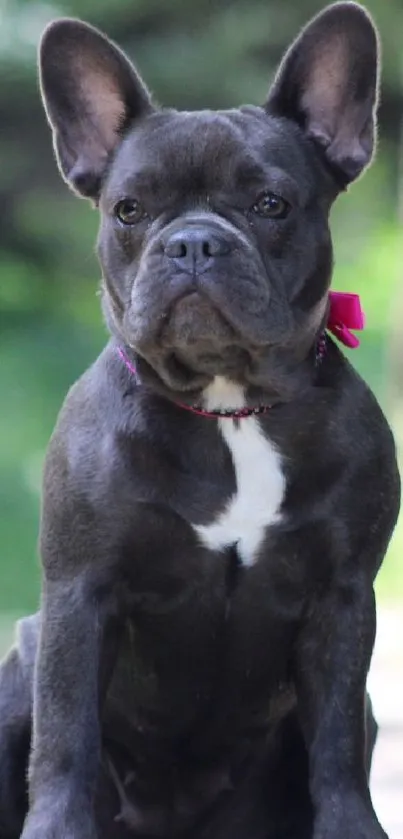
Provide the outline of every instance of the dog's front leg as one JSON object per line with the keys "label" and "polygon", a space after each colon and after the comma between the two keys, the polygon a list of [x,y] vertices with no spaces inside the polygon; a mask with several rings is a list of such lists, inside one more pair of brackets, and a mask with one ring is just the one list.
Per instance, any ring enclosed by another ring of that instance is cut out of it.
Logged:
{"label": "dog's front leg", "polygon": [[98,704],[99,661],[105,612],[87,575],[82,570],[80,574],[63,574],[55,580],[45,577],[42,612],[42,624],[34,688],[33,746],[29,772],[29,789],[30,807],[22,835],[24,839],[92,839],[95,835],[93,815],[93,800],[99,763],[100,743]]}
{"label": "dog's front leg", "polygon": [[366,574],[350,583],[342,583],[330,594],[313,605],[299,641],[296,665],[296,679],[299,714],[309,754],[310,768],[310,787],[315,810],[314,839],[385,839],[386,835],[379,824],[371,804],[366,767],[366,681],[375,637],[375,605],[372,585]]}

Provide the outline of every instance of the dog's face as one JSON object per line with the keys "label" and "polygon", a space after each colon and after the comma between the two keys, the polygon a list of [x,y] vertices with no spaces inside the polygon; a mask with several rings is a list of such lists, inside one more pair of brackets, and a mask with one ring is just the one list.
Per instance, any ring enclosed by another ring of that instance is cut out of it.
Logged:
{"label": "dog's face", "polygon": [[117,326],[126,341],[153,365],[170,387],[193,386],[195,375],[202,381],[216,373],[246,378],[254,362],[273,345],[291,346],[307,339],[303,329],[317,327],[324,314],[324,293],[330,276],[331,248],[326,219],[332,187],[315,161],[310,165],[310,149],[303,146],[298,135],[278,120],[270,119],[260,108],[242,111],[186,114],[173,112],[152,114],[131,131],[118,150],[100,195],[101,223],[99,250],[107,289],[115,289],[123,306],[116,313]]}
{"label": "dog's face", "polygon": [[357,176],[370,161],[373,149],[377,80],[377,42],[373,25],[364,10],[352,3],[340,3],[326,9],[302,33],[286,55],[264,106],[229,111],[185,113],[155,108],[142,81],[124,55],[100,33],[80,21],[58,20],[45,31],[40,54],[42,90],[62,174],[78,193],[97,201],[101,215],[98,249],[103,271],[104,305],[108,325],[121,343],[135,351],[141,372],[169,391],[195,394],[217,374],[255,385],[285,381],[284,370],[291,370],[308,355],[325,320],[332,259],[327,213],[338,192]]}

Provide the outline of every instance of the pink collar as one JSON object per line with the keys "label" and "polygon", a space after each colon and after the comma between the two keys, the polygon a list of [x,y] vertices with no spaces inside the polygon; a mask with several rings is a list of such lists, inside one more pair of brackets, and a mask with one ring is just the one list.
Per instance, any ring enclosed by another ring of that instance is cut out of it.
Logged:
{"label": "pink collar", "polygon": [[359,339],[350,331],[352,330],[362,331],[365,326],[365,316],[361,306],[360,298],[358,294],[331,291],[329,294],[329,309],[327,325],[327,330],[335,335],[339,341],[349,348],[354,349],[358,347],[360,343]]}
{"label": "pink collar", "polygon": [[[361,305],[359,294],[330,291],[329,296],[329,309],[326,330],[333,334],[340,342],[349,348],[354,349],[361,343],[351,330],[362,331],[365,325],[365,317]],[[270,405],[257,406],[252,408],[247,407],[228,411],[207,411],[199,406],[176,402],[178,406],[198,415],[210,418],[226,418],[237,419],[264,414],[270,410]],[[316,362],[319,363],[324,356],[326,347],[324,332],[317,341]],[[136,369],[127,356],[123,349],[118,348],[118,353],[128,370],[137,378],[137,373]]]}

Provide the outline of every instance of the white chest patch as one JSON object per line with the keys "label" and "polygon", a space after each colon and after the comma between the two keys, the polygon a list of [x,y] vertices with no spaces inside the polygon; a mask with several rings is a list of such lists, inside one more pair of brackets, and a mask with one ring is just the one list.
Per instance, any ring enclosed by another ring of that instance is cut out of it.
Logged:
{"label": "white chest patch", "polygon": [[[247,417],[237,421],[225,418],[218,420],[218,426],[232,456],[236,480],[236,491],[221,514],[208,525],[195,525],[194,528],[205,545],[211,549],[220,550],[236,543],[239,556],[245,566],[253,565],[260,545],[264,537],[266,528],[280,521],[280,507],[284,497],[286,481],[281,466],[281,458],[275,447],[263,434],[256,417]],[[238,385],[217,377],[213,384],[206,390],[204,403],[207,409],[241,408],[245,405],[243,391]]]}

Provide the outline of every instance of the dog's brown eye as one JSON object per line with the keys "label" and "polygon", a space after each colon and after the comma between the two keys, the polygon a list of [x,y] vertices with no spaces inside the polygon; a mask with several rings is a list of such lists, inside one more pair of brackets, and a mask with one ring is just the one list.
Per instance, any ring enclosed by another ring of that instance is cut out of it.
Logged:
{"label": "dog's brown eye", "polygon": [[262,217],[269,219],[282,219],[286,217],[291,208],[288,202],[280,196],[273,193],[264,193],[252,207],[253,212]]}
{"label": "dog's brown eye", "polygon": [[125,225],[133,225],[141,221],[145,217],[145,213],[140,203],[135,199],[122,199],[115,207],[115,215],[120,222]]}

